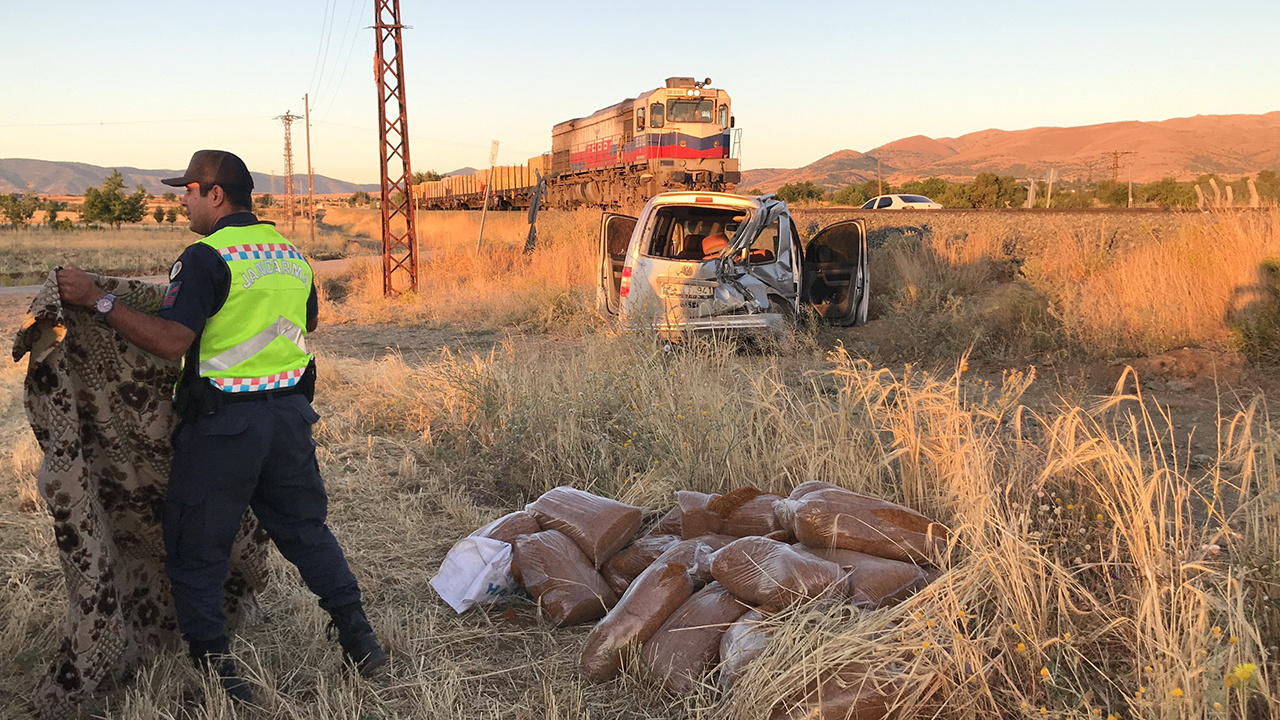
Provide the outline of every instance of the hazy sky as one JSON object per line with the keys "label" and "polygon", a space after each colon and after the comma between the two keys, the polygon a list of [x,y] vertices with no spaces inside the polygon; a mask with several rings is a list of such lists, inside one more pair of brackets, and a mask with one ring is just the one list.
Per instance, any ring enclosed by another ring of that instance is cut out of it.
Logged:
{"label": "hazy sky", "polygon": [[[501,140],[500,163],[516,163],[550,149],[550,127],[659,86],[668,75],[707,77],[733,97],[745,168],[800,166],[843,147],[863,151],[908,135],[949,137],[989,128],[1015,129],[1214,114],[1261,113],[1280,109],[1280,1],[1227,2],[1047,0],[886,3],[806,1],[774,2],[433,2],[402,0],[410,142],[414,170],[485,165],[491,139]],[[193,150],[212,146],[236,151],[256,172],[282,172],[283,129],[274,116],[303,110],[302,94],[312,95],[312,149],[315,172],[355,182],[378,182],[377,109],[373,70],[373,0],[224,0],[220,2],[146,2],[138,0],[0,0],[0,158],[20,157],[145,168],[183,168]],[[295,171],[306,171],[303,126],[294,124]]]}

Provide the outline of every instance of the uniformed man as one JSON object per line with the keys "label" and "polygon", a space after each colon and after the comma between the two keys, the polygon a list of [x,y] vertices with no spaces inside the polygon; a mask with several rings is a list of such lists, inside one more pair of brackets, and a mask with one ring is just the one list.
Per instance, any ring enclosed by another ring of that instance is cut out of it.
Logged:
{"label": "uniformed man", "polygon": [[75,266],[57,272],[63,303],[95,308],[101,318],[134,344],[156,355],[185,362],[173,404],[181,419],[173,436],[174,451],[165,506],[166,571],[171,581],[179,625],[197,665],[215,670],[232,698],[250,702],[253,696],[230,659],[222,605],[230,551],[246,508],[252,508],[263,527],[332,617],[345,658],[367,677],[387,661],[363,610],[359,586],[326,522],[327,496],[318,467],[311,427],[319,418],[310,403],[315,378],[314,359],[307,349],[306,334],[316,327],[317,301],[311,268],[302,254],[269,223],[259,221],[251,212],[252,177],[240,157],[223,150],[196,151],[184,175],[161,182],[187,190],[181,201],[189,216],[191,230],[204,238],[188,247],[171,268],[169,289],[157,318],[116,303]]}

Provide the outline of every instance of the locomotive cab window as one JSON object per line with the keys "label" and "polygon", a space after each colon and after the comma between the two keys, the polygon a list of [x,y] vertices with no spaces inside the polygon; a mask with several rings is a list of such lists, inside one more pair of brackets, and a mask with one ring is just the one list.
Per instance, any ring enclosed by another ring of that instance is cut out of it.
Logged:
{"label": "locomotive cab window", "polygon": [[707,99],[701,100],[672,100],[668,102],[667,115],[672,122],[704,122],[709,123],[713,121],[714,101]]}
{"label": "locomotive cab window", "polygon": [[644,252],[647,256],[677,260],[701,261],[717,257],[722,249],[731,242],[734,232],[746,220],[742,211],[722,208],[705,208],[681,206],[659,208],[652,221],[652,232],[644,248]]}
{"label": "locomotive cab window", "polygon": [[729,114],[727,105],[720,105],[719,109],[718,124],[724,128],[729,128]]}
{"label": "locomotive cab window", "polygon": [[636,110],[636,129],[644,129],[645,125],[645,110],[643,107]]}
{"label": "locomotive cab window", "polygon": [[652,128],[661,128],[665,125],[664,112],[664,107],[662,103],[653,103],[650,108],[650,123]]}

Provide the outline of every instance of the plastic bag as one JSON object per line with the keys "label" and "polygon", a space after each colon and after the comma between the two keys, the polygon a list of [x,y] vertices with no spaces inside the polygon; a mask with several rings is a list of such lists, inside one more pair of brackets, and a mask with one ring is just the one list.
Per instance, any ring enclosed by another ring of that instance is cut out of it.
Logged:
{"label": "plastic bag", "polygon": [[567,486],[560,486],[547,492],[525,508],[537,521],[543,530],[556,530],[571,538],[586,555],[595,569],[600,569],[607,560],[630,541],[639,529],[644,510]]}
{"label": "plastic bag", "polygon": [[743,488],[718,498],[710,504],[708,508],[725,517],[720,530],[723,534],[739,537],[744,537],[756,535],[767,536],[783,529],[773,509],[773,502],[784,499],[781,496],[761,493],[753,488]]}
{"label": "plastic bag", "polygon": [[730,543],[715,554],[711,569],[713,577],[738,598],[765,611],[777,610],[799,602],[816,598],[827,592],[842,576],[839,566],[778,541],[760,537],[745,537]]}
{"label": "plastic bag", "polygon": [[447,604],[459,614],[473,606],[482,603],[496,603],[519,591],[521,586],[512,573],[513,548],[509,543],[491,538],[479,537],[467,537],[456,543],[446,556],[437,574],[430,580],[430,584]]}
{"label": "plastic bag", "polygon": [[698,680],[717,660],[723,633],[736,621],[751,609],[717,582],[712,582],[681,604],[643,646],[642,657],[657,679],[673,692],[682,693],[691,690]]}
{"label": "plastic bag", "polygon": [[722,688],[727,690],[733,686],[744,671],[746,666],[763,652],[767,647],[771,637],[763,625],[763,614],[756,608],[745,613],[727,629],[722,636],[719,651],[721,673],[719,681]]}
{"label": "plastic bag", "polygon": [[558,626],[566,626],[599,619],[616,603],[617,597],[576,544],[564,534],[554,529],[520,537],[514,545],[514,563],[528,592],[533,595]]}
{"label": "plastic bag", "polygon": [[620,595],[625,592],[629,584],[657,559],[665,550],[680,541],[679,537],[672,535],[647,535],[639,538],[608,560],[600,573],[614,591]]}
{"label": "plastic bag", "polygon": [[694,591],[694,582],[689,573],[689,567],[675,560],[654,562],[637,577],[606,617],[598,623],[588,636],[579,656],[578,665],[581,676],[589,682],[604,682],[616,676],[625,661],[626,654],[638,650],[640,645],[657,631],[676,608],[683,604]]}
{"label": "plastic bag", "polygon": [[916,565],[849,550],[801,547],[804,551],[837,564],[848,574],[845,581],[850,603],[866,609],[876,608],[886,604],[904,600],[927,585],[928,581],[924,570]]}
{"label": "plastic bag", "polygon": [[893,681],[877,681],[867,676],[865,668],[861,663],[849,663],[834,670],[822,673],[820,678],[808,681],[802,692],[775,705],[770,714],[770,720],[814,720],[826,718],[845,720],[881,720],[889,716],[889,707],[901,690],[901,683]]}
{"label": "plastic bag", "polygon": [[789,495],[789,499],[793,500],[797,500],[814,491],[825,489],[843,489],[836,485],[822,481],[815,481],[811,480],[802,483],[796,486]]}
{"label": "plastic bag", "polygon": [[471,537],[489,537],[509,543],[513,543],[520,535],[537,533],[542,530],[536,519],[528,513],[523,511],[516,511],[503,516],[471,533]]}
{"label": "plastic bag", "polygon": [[679,505],[676,505],[660,518],[658,522],[646,533],[649,535],[681,535],[682,521],[681,511]]}
{"label": "plastic bag", "polygon": [[686,539],[690,539],[705,535],[719,533],[723,520],[719,515],[709,510],[708,505],[719,496],[693,491],[677,491],[676,496],[681,519],[681,536]]}
{"label": "plastic bag", "polygon": [[907,562],[929,562],[939,554],[945,546],[946,528],[911,509],[872,497],[837,488],[824,488],[808,492],[798,499],[781,500],[774,503],[774,509],[783,526],[792,530],[796,538],[806,546],[817,548],[841,548]]}
{"label": "plastic bag", "polygon": [[656,563],[676,561],[688,567],[696,591],[712,580],[711,567],[714,553],[734,539],[723,536],[708,535],[682,541],[670,547],[657,558]]}

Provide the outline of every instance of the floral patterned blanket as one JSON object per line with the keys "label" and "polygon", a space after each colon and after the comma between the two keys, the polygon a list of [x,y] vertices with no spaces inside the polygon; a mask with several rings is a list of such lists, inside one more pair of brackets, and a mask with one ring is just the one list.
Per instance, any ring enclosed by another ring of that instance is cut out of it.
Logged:
{"label": "floral patterned blanket", "polygon": [[[38,472],[38,489],[50,513],[65,580],[67,598],[63,638],[32,699],[43,718],[63,718],[77,715],[83,702],[106,680],[122,681],[157,648],[179,644],[177,628],[164,562],[161,522],[171,454],[169,436],[177,420],[171,410],[171,392],[180,367],[134,347],[87,309],[61,306],[55,274],[51,272],[28,312],[12,348],[15,362],[30,352],[23,403],[44,458]],[[251,513],[247,513],[236,541],[227,586],[227,615],[233,627],[255,624],[264,618],[256,596],[268,581],[267,536]],[[167,287],[134,280],[93,276],[96,283],[120,302],[146,313],[157,312]]]}

